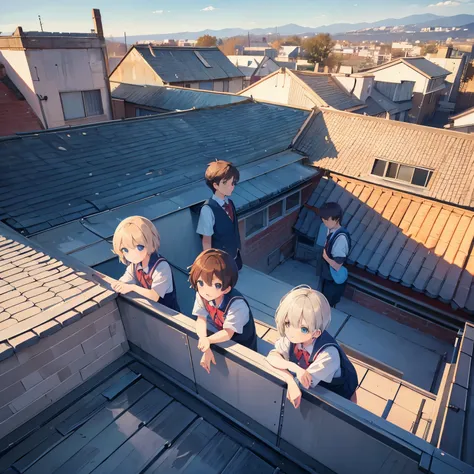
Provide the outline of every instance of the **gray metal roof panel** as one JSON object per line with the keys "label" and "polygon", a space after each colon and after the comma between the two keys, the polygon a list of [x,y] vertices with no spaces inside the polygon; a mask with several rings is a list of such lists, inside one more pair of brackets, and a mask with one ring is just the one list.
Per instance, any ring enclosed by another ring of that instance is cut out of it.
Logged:
{"label": "gray metal roof panel", "polygon": [[405,62],[412,65],[424,73],[432,78],[442,76],[447,76],[451,72],[439,66],[434,63],[423,57],[410,58],[406,58],[402,58],[403,62]]}
{"label": "gray metal roof panel", "polygon": [[363,115],[376,116],[386,112],[386,110],[377,100],[372,97],[368,97],[365,103],[366,103],[366,107],[356,110],[354,113]]}
{"label": "gray metal roof panel", "polygon": [[[226,79],[244,77],[243,73],[229,61],[227,57],[217,48],[168,48],[152,47],[153,54],[148,46],[135,46],[135,48],[164,82],[170,83],[200,81],[210,81],[220,79]],[[211,67],[206,67],[201,61],[195,53],[196,50]]]}
{"label": "gray metal roof panel", "polygon": [[134,104],[171,111],[176,110],[185,110],[193,108],[203,108],[221,106],[245,101],[249,98],[228,94],[177,88],[166,86],[137,85],[111,82],[112,97],[116,99],[120,99]]}
{"label": "gray metal roof panel", "polygon": [[52,227],[51,223],[62,217],[67,222],[155,195],[201,179],[209,162],[217,158],[229,160],[239,167],[286,150],[309,112],[266,104],[242,103],[227,107],[194,111],[71,128],[66,130],[48,131],[0,141],[0,154],[6,158],[0,162],[0,174],[7,184],[0,189],[0,213],[8,216],[8,224],[17,229],[32,232],[40,226],[43,230]]}

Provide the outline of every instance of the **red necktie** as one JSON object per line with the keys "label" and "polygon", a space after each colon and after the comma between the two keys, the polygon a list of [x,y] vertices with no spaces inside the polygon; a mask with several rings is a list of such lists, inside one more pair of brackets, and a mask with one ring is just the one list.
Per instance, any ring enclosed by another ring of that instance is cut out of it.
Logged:
{"label": "red necktie", "polygon": [[[305,368],[309,367],[310,355],[306,350],[298,348],[298,344],[295,344],[294,349],[294,353],[298,361],[298,365],[299,365],[304,368]],[[302,365],[303,361],[301,360],[302,356],[305,364],[306,365]]]}
{"label": "red necktie", "polygon": [[222,206],[225,211],[231,220],[233,221],[234,219],[232,207],[229,202],[227,202]]}

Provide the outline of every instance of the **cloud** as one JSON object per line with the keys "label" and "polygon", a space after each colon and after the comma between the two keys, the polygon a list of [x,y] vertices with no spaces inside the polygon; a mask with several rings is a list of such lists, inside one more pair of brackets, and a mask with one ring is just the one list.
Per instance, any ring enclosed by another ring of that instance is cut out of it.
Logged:
{"label": "cloud", "polygon": [[431,4],[428,6],[429,8],[442,7],[452,7],[459,6],[460,4],[458,1],[448,0],[447,1],[441,2],[435,4]]}
{"label": "cloud", "polygon": [[156,10],[151,12],[154,14],[163,14],[164,12],[164,10]]}
{"label": "cloud", "polygon": [[212,6],[209,6],[204,8],[200,11],[212,11],[216,10],[216,8]]}

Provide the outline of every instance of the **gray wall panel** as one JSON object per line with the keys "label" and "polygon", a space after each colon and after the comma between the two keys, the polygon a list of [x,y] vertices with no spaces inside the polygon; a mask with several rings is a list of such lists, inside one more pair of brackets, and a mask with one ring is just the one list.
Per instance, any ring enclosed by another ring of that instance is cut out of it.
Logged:
{"label": "gray wall panel", "polygon": [[[212,365],[210,375],[200,367],[200,361],[203,353],[197,349],[197,340],[189,339],[191,354],[195,371],[195,378],[197,384],[256,421],[276,434],[278,430],[283,393],[284,389],[268,379],[253,372],[249,369],[229,359],[214,351],[216,365]],[[259,354],[254,355],[260,358]]]}
{"label": "gray wall panel", "polygon": [[183,333],[139,309],[126,303],[120,303],[119,306],[128,340],[160,361],[164,363],[193,381],[194,381],[193,371],[187,343],[187,336]]}

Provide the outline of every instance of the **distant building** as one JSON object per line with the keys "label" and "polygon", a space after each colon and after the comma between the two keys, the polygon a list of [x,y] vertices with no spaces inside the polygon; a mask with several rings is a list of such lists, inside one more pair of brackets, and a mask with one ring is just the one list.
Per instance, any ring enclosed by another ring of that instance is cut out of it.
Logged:
{"label": "distant building", "polygon": [[376,81],[398,84],[404,81],[414,82],[413,93],[413,104],[412,108],[408,113],[408,121],[414,123],[422,124],[426,120],[432,117],[436,110],[439,99],[446,87],[445,81],[450,72],[422,57],[410,58],[409,57],[396,59],[375,68],[370,69],[364,72],[374,75]]}
{"label": "distant building", "polygon": [[277,61],[288,62],[296,62],[301,52],[301,47],[299,46],[282,46],[280,49],[277,59]]}
{"label": "distant building", "polygon": [[96,33],[67,33],[25,32],[19,26],[12,36],[0,36],[0,62],[4,65],[7,75],[19,90],[42,123],[45,128],[50,128],[104,121],[112,118],[112,112],[108,80],[108,67],[105,43],[99,13],[96,17]]}
{"label": "distant building", "polygon": [[110,81],[142,85],[170,85],[182,87],[206,90],[235,93],[243,89],[244,74],[228,60],[226,56],[216,47],[207,48],[135,45],[128,52],[121,62],[111,74]]}
{"label": "distant building", "polygon": [[197,40],[190,40],[186,39],[182,40],[178,40],[178,46],[182,47],[184,46],[188,46],[195,47],[197,43]]}
{"label": "distant building", "polygon": [[245,88],[274,72],[280,69],[280,65],[273,59],[265,56],[257,56],[237,55],[227,56],[227,57],[245,76],[243,86]]}

